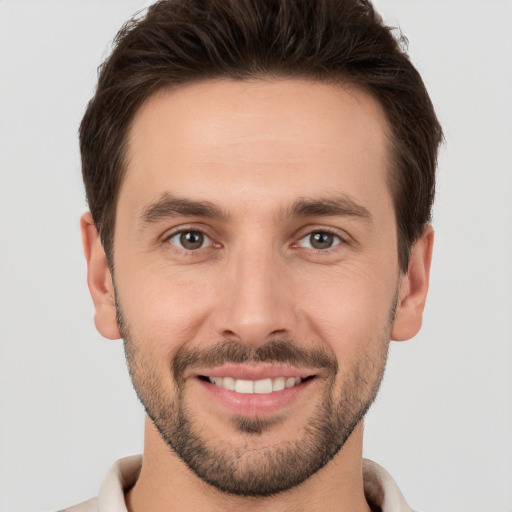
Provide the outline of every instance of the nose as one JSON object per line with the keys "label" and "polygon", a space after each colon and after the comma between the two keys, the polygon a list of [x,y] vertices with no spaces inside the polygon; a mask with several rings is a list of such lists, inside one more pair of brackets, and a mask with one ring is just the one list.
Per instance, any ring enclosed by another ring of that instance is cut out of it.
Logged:
{"label": "nose", "polygon": [[219,296],[215,316],[216,332],[224,338],[236,340],[248,346],[256,347],[276,337],[291,336],[295,320],[295,309],[292,276],[284,258],[269,247],[265,248],[252,246],[234,252],[227,260],[222,277],[222,291]]}

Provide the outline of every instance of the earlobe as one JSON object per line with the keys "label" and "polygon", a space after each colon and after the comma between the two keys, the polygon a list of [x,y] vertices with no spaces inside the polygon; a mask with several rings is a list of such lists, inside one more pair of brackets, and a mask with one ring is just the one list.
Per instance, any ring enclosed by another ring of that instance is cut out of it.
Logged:
{"label": "earlobe", "polygon": [[84,253],[87,264],[87,280],[89,289],[95,308],[95,324],[99,333],[106,338],[111,339],[118,339],[121,337],[116,317],[115,296],[111,273],[107,261],[106,255],[100,240],[99,235],[90,212],[86,212],[81,216],[80,225]]}
{"label": "earlobe", "polygon": [[429,280],[434,234],[432,227],[428,223],[424,228],[423,234],[411,249],[411,254],[407,274],[403,275],[401,279],[398,297],[396,312],[391,334],[391,338],[396,341],[402,341],[407,340],[413,337],[419,332],[422,322],[422,317],[427,295],[429,284]]}

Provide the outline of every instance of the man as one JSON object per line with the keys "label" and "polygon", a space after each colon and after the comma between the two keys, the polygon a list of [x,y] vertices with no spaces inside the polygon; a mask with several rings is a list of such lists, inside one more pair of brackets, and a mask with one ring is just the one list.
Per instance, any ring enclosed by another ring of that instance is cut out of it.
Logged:
{"label": "man", "polygon": [[97,330],[108,339],[123,338],[133,385],[147,413],[144,455],[117,462],[105,479],[97,498],[66,510],[75,511],[274,510],[397,512],[411,510],[389,475],[375,463],[362,460],[363,419],[377,392],[382,378],[390,339],[406,340],[418,333],[427,292],[433,237],[430,221],[437,150],[443,134],[422,81],[398,42],[368,2],[353,0],[174,0],[155,3],[144,16],[125,25],[116,38],[114,51],[101,68],[97,90],[79,128],[84,179],[90,211],[82,217],[81,226]]}

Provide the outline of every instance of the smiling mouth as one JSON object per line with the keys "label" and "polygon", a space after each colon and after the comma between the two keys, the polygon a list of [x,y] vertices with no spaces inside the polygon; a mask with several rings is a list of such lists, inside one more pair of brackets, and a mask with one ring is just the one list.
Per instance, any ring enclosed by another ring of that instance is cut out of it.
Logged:
{"label": "smiling mouth", "polygon": [[281,391],[295,387],[308,380],[314,378],[314,376],[309,376],[304,378],[296,377],[280,377],[255,380],[237,379],[228,376],[222,377],[200,376],[201,379],[221,388],[241,394],[269,394]]}

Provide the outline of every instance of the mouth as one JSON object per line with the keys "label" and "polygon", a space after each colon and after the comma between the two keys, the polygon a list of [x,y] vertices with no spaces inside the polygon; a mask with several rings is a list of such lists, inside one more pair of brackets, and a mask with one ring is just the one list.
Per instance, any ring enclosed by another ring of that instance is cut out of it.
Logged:
{"label": "mouth", "polygon": [[318,376],[315,372],[283,366],[274,366],[226,365],[222,367],[200,371],[195,374],[195,381],[204,394],[209,404],[231,415],[247,417],[267,417],[277,414],[282,414],[291,407],[303,407],[307,402]]}

